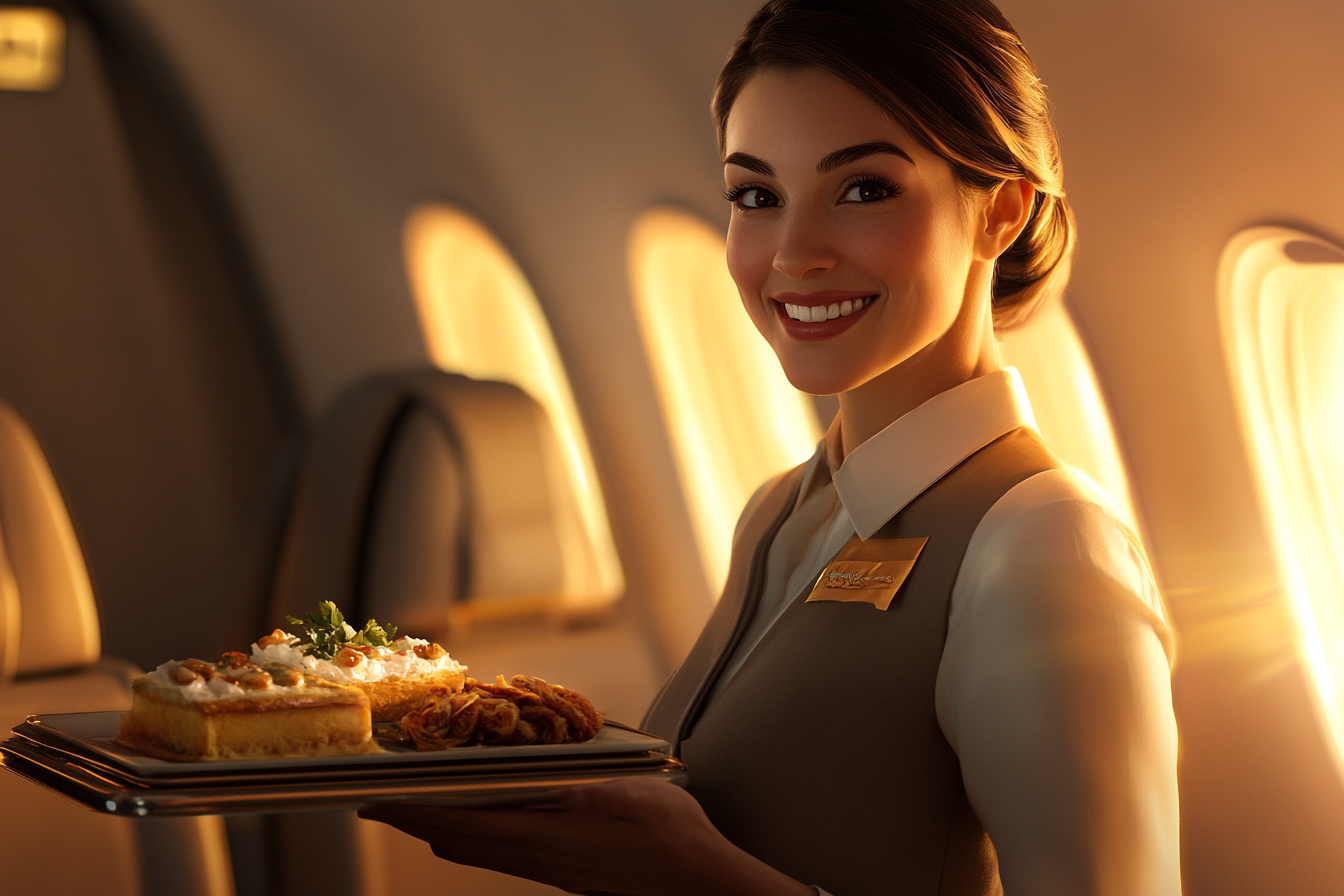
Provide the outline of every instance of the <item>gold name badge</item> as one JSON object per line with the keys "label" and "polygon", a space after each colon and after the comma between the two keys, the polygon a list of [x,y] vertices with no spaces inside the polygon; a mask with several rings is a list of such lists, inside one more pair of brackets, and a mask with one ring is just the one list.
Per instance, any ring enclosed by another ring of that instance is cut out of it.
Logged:
{"label": "gold name badge", "polygon": [[854,535],[822,573],[806,601],[827,601],[866,602],[881,610],[887,610],[928,540],[927,537],[882,539],[875,538],[864,541]]}

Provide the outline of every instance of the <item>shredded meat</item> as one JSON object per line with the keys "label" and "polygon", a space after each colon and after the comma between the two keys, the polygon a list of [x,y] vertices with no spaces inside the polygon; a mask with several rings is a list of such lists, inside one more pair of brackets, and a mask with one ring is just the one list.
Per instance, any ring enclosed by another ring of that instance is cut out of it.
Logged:
{"label": "shredded meat", "polygon": [[457,746],[554,744],[582,742],[591,739],[601,727],[603,715],[583,696],[565,688],[549,684],[541,679],[518,675],[509,683],[501,676],[491,685],[468,678],[461,692],[439,687],[432,689],[417,708],[403,717],[400,723],[400,737],[420,750],[439,750]]}

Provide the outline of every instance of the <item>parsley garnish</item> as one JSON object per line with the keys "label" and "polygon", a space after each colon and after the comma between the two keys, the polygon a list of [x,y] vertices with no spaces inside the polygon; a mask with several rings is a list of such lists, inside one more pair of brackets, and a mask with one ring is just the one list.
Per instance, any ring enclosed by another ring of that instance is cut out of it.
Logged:
{"label": "parsley garnish", "polygon": [[381,625],[371,618],[361,630],[357,631],[346,622],[343,615],[332,601],[323,601],[316,612],[305,612],[302,619],[287,616],[288,623],[304,626],[311,643],[299,646],[305,654],[330,661],[344,646],[359,647],[390,647],[396,638],[397,627],[393,625]]}

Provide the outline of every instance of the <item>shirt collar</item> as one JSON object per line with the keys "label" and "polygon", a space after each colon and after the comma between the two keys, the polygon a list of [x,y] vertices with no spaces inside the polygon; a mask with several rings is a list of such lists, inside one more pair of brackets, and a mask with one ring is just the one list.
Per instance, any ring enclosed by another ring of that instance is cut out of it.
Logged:
{"label": "shirt collar", "polygon": [[906,505],[963,460],[997,438],[1020,426],[1037,427],[1019,373],[1010,366],[958,385],[929,399],[851,451],[831,479],[860,539],[868,539]]}

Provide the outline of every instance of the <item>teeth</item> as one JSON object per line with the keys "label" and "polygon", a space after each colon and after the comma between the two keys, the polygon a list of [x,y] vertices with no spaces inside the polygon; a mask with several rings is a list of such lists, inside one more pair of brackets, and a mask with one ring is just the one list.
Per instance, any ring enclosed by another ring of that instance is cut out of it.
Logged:
{"label": "teeth", "polygon": [[873,296],[860,299],[849,300],[839,303],[833,303],[829,305],[805,306],[786,303],[784,307],[788,316],[793,319],[802,322],[820,322],[830,319],[845,317],[862,308],[873,301]]}

